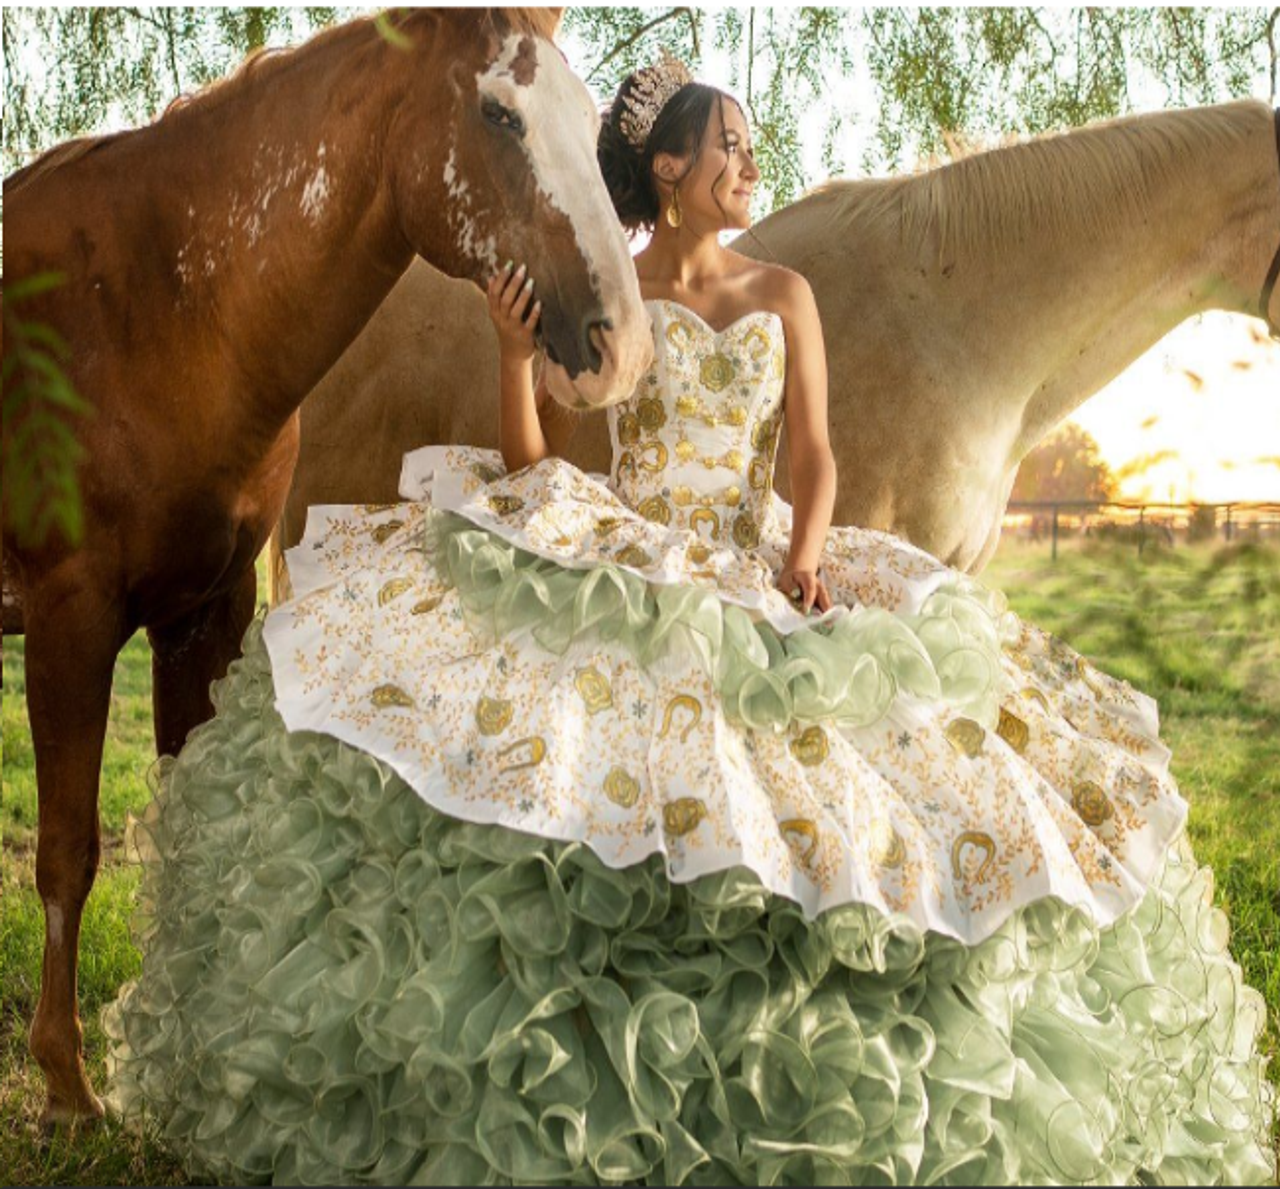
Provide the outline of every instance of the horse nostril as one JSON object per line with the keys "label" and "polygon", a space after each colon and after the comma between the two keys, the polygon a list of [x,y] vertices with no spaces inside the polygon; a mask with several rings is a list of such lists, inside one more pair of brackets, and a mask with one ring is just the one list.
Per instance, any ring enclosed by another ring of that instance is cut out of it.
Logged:
{"label": "horse nostril", "polygon": [[602,344],[605,331],[612,328],[612,320],[606,316],[587,321],[584,338],[585,355],[590,369],[594,372],[599,372],[603,358],[600,348],[596,344],[596,335],[592,332],[598,332]]}

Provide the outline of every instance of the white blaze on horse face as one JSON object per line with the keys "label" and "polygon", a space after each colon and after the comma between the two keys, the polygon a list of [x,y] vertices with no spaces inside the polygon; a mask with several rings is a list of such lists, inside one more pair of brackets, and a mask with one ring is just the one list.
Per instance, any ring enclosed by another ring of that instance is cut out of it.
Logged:
{"label": "white blaze on horse face", "polygon": [[601,301],[607,308],[611,294],[620,290],[632,265],[618,229],[617,216],[599,175],[596,145],[600,120],[588,89],[572,72],[558,50],[550,42],[535,38],[536,68],[529,86],[518,83],[511,64],[527,34],[510,34],[490,67],[476,76],[479,98],[489,97],[520,113],[525,122],[523,145],[535,184],[550,206],[565,214],[574,229],[577,245],[589,269],[595,275]]}

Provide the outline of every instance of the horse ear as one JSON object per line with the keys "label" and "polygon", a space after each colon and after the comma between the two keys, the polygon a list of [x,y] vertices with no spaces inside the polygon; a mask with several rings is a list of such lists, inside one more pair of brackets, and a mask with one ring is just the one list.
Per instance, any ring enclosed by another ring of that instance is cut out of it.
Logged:
{"label": "horse ear", "polygon": [[563,7],[549,7],[547,10],[548,16],[552,18],[552,23],[551,27],[553,36],[557,33],[565,10]]}

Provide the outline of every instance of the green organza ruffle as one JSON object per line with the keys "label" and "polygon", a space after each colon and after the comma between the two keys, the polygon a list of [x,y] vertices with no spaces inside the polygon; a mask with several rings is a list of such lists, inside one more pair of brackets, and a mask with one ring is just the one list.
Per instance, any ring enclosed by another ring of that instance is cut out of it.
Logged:
{"label": "green organza ruffle", "polygon": [[1266,1143],[1273,1106],[1255,1043],[1263,1008],[1226,952],[1226,918],[1209,904],[1211,880],[1179,842],[1138,908],[1107,929],[1051,898],[1015,913],[995,935],[973,948],[857,905],[830,911],[813,922],[742,870],[673,886],[658,857],[624,870],[608,869],[589,849],[440,815],[376,759],[323,735],[286,732],[275,709],[270,666],[255,622],[227,679],[214,687],[217,718],[194,732],[179,758],[161,767],[156,799],[132,835],[145,865],[135,932],[144,952],[142,973],[103,1014],[112,1045],[110,1095],[117,1110],[154,1115],[167,1142],[192,1168],[228,1182],[451,1184],[534,1183],[764,1184],[1126,1182],[1259,1184],[1274,1175]]}
{"label": "green organza ruffle", "polygon": [[433,564],[457,589],[470,628],[488,643],[527,631],[544,649],[561,654],[584,636],[623,642],[643,667],[652,666],[671,648],[694,652],[714,682],[728,720],[755,729],[783,730],[793,720],[833,720],[852,727],[868,726],[884,716],[900,692],[947,702],[986,726],[994,726],[1008,682],[1000,666],[1003,607],[999,594],[970,581],[956,581],[934,592],[916,614],[896,614],[879,607],[863,606],[840,618],[785,634],[708,589],[688,584],[657,584],[609,561],[577,570],[518,547],[460,515],[432,509],[425,520],[424,547]]}

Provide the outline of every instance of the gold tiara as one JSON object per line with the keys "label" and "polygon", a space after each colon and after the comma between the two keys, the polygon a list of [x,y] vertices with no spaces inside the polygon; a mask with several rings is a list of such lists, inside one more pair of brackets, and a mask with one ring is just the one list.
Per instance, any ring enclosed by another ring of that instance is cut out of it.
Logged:
{"label": "gold tiara", "polygon": [[663,47],[659,61],[637,72],[629,94],[623,96],[624,111],[619,115],[619,128],[625,138],[635,149],[642,149],[660,112],[671,97],[684,86],[695,81],[687,66]]}

